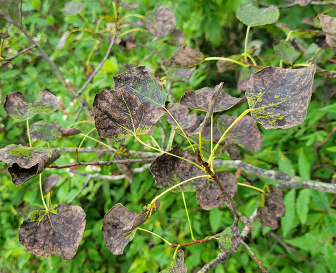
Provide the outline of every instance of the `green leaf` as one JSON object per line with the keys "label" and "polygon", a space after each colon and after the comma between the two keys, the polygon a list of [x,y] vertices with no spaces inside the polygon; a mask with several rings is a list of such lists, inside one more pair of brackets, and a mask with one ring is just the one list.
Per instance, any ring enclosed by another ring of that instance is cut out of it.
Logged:
{"label": "green leaf", "polygon": [[302,178],[309,179],[312,177],[310,175],[311,171],[311,167],[309,162],[307,158],[303,148],[300,148],[298,161],[298,165],[299,173]]}
{"label": "green leaf", "polygon": [[115,83],[115,91],[125,91],[134,95],[139,98],[140,102],[141,102],[147,107],[153,109],[165,106],[165,101],[167,94],[159,84],[157,79],[146,71],[144,66],[139,67],[127,71],[113,78]]}
{"label": "green leaf", "polygon": [[334,235],[335,237],[336,235],[336,215],[331,213],[327,213],[324,217],[324,222],[327,229],[331,231]]}
{"label": "green leaf", "polygon": [[326,150],[332,152],[336,152],[336,146],[334,146],[326,148]]}
{"label": "green leaf", "polygon": [[236,14],[238,19],[244,23],[246,25],[251,27],[274,23],[278,20],[279,16],[279,11],[277,7],[271,6],[267,8],[260,8],[260,9],[255,7],[251,4],[248,5],[243,7],[238,10]]}
{"label": "green leaf", "polygon": [[274,46],[275,52],[281,60],[282,59],[285,63],[289,64],[293,63],[294,60],[298,58],[300,53],[296,51],[295,50],[293,46],[287,41],[283,40],[281,40],[278,44]]}
{"label": "green leaf", "polygon": [[309,207],[308,205],[310,201],[310,199],[311,193],[310,195],[311,190],[309,189],[304,189],[300,190],[296,203],[296,210],[297,214],[299,217],[302,224],[305,224],[306,222],[309,209]]}
{"label": "green leaf", "polygon": [[311,193],[313,201],[317,203],[320,208],[327,211],[330,209],[329,200],[325,192],[313,191]]}
{"label": "green leaf", "polygon": [[229,254],[235,252],[240,244],[241,239],[239,230],[237,226],[231,225],[231,226],[226,228],[221,234],[219,238],[219,247],[221,251],[226,253]]}
{"label": "green leaf", "polygon": [[72,1],[73,2],[67,2],[64,7],[63,10],[63,14],[66,15],[75,15],[79,13],[84,9],[85,5],[84,3]]}
{"label": "green leaf", "polygon": [[214,208],[210,210],[209,216],[209,220],[211,228],[213,232],[217,232],[221,224],[221,218],[223,214],[221,210],[218,208]]}
{"label": "green leaf", "polygon": [[[0,10],[7,16],[15,22],[19,23],[20,26],[21,24],[22,16],[22,0],[0,0]],[[6,21],[0,14],[0,28],[2,28],[6,22]]]}
{"label": "green leaf", "polygon": [[288,233],[292,226],[295,216],[295,203],[296,191],[297,190],[293,189],[289,191],[284,198],[284,203],[286,208],[286,212],[285,216],[281,219],[281,225],[283,233],[284,238],[285,237],[289,234]]}
{"label": "green leaf", "polygon": [[27,120],[31,118],[37,114],[48,114],[53,112],[58,109],[60,103],[58,99],[51,93],[45,90],[41,90],[39,94],[40,99],[32,103],[27,103],[23,100],[23,96],[21,92],[12,92],[6,96],[5,102],[4,104],[4,108],[7,114],[8,115],[15,119],[22,120]]}
{"label": "green leaf", "polygon": [[310,233],[307,233],[303,236],[292,239],[289,239],[285,240],[285,243],[287,243],[291,245],[299,248],[305,250],[309,251],[315,249],[320,243],[318,239],[314,235]]}
{"label": "green leaf", "polygon": [[262,124],[265,129],[274,129],[279,128],[286,129],[301,124],[304,120],[306,116],[308,106],[311,98],[313,81],[316,65],[310,65],[309,67],[298,69],[285,69],[274,67],[267,67],[258,72],[252,74],[248,83],[248,88],[246,92],[246,96],[254,119]]}

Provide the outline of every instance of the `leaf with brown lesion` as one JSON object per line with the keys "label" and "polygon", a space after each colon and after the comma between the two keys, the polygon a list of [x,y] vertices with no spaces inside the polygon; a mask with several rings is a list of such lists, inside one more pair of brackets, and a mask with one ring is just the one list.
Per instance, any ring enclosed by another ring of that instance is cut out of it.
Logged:
{"label": "leaf with brown lesion", "polygon": [[[173,106],[167,109],[170,112],[165,114],[168,123],[173,125],[174,128],[178,128],[178,123],[181,128],[186,129],[187,129],[193,126],[197,121],[197,113],[189,114],[188,108],[183,106],[179,103],[175,103]],[[174,119],[172,117],[173,115]]]}
{"label": "leaf with brown lesion", "polygon": [[240,232],[237,226],[233,225],[227,227],[221,234],[219,238],[219,247],[221,251],[226,253],[229,255],[236,251],[239,246],[241,241]]}
{"label": "leaf with brown lesion", "polygon": [[184,262],[184,253],[182,249],[179,249],[177,252],[176,259],[175,263],[170,266],[169,268],[162,271],[159,272],[161,273],[187,273],[187,268]]}
{"label": "leaf with brown lesion", "polygon": [[[259,151],[261,148],[261,144],[263,140],[263,135],[259,130],[255,121],[252,117],[244,116],[230,129],[226,136],[231,137],[234,141],[234,143],[246,149],[254,151]],[[233,116],[223,115],[217,119],[217,123],[219,131],[223,134],[237,118]]]}
{"label": "leaf with brown lesion", "polygon": [[178,47],[177,53],[176,51],[171,58],[164,61],[164,65],[165,65],[172,68],[190,68],[198,65],[203,62],[204,62],[205,58],[203,53],[196,49],[193,49],[185,45]]}
{"label": "leaf with brown lesion", "polygon": [[41,210],[33,211],[29,216],[22,224],[19,229],[19,240],[20,244],[26,247],[29,252],[47,258],[53,253],[66,260],[71,260],[76,253],[84,232],[86,221],[85,219],[86,215],[82,208],[78,206],[71,206],[64,204],[59,204],[48,208],[48,210]]}
{"label": "leaf with brown lesion", "polygon": [[331,47],[335,55],[336,53],[336,18],[323,14],[319,14],[319,17],[323,31],[326,33],[326,40],[327,44]]}
{"label": "leaf with brown lesion", "polygon": [[262,225],[267,226],[273,229],[279,228],[278,218],[285,216],[286,208],[283,202],[283,196],[281,192],[273,185],[265,184],[264,189],[265,194],[262,194],[260,201],[258,205],[257,214],[256,220],[259,221]]}
{"label": "leaf with brown lesion", "polygon": [[187,82],[193,73],[196,69],[196,67],[192,67],[194,68],[189,68],[173,69],[169,69],[166,76],[168,81],[172,82]]}
{"label": "leaf with brown lesion", "polygon": [[308,67],[297,69],[287,69],[272,67],[267,67],[253,74],[248,82],[248,88],[246,92],[246,96],[254,119],[262,124],[265,129],[274,129],[279,128],[286,129],[301,124],[305,119],[307,110],[311,97],[313,80],[316,68],[314,64]]}
{"label": "leaf with brown lesion", "polygon": [[32,103],[27,103],[23,100],[23,96],[21,92],[12,92],[7,95],[4,104],[4,108],[7,114],[13,118],[19,120],[27,120],[31,118],[37,114],[48,114],[53,112],[58,109],[60,103],[58,99],[51,93],[45,90],[41,90],[39,94],[39,100]]}
{"label": "leaf with brown lesion", "polygon": [[158,210],[160,204],[157,200],[154,204],[150,204],[144,207],[140,215],[138,215],[134,212],[128,209],[119,203],[113,206],[104,217],[102,230],[104,234],[104,239],[106,244],[108,248],[113,254],[118,255],[123,254],[124,249],[129,242],[134,238],[136,231],[137,227],[144,223],[147,220]]}
{"label": "leaf with brown lesion", "polygon": [[157,37],[163,37],[174,31],[175,26],[176,24],[176,20],[174,14],[169,8],[164,6],[159,6],[156,10],[148,12],[143,20],[144,26],[144,27],[148,29],[150,33]]}
{"label": "leaf with brown lesion", "polygon": [[[227,199],[224,195],[216,201],[216,197],[222,192],[218,186],[215,181],[214,182],[211,178],[206,180],[206,183],[197,191],[196,198],[197,203],[205,210],[211,210],[212,208],[219,207],[223,206],[227,200]],[[238,186],[237,181],[234,175],[227,171],[222,171],[217,173],[218,177],[225,189],[232,198],[237,191]]]}
{"label": "leaf with brown lesion", "polygon": [[[199,168],[193,164],[184,160],[180,158],[176,157],[177,156],[184,158],[196,163],[195,158],[185,151],[178,146],[174,146],[172,150],[169,151],[169,154],[164,154],[156,158],[149,168],[154,177],[156,186],[160,188],[169,188],[183,181],[197,176],[204,175],[204,171]],[[198,178],[187,182],[170,191],[173,192],[194,192],[200,188],[205,182],[205,178]]]}
{"label": "leaf with brown lesion", "polygon": [[16,187],[22,184],[41,173],[45,167],[49,165],[60,157],[59,153],[56,149],[40,147],[27,147],[20,145],[10,145],[0,150],[0,161],[3,161],[13,166],[7,169],[11,176],[13,182]]}
{"label": "leaf with brown lesion", "polygon": [[61,176],[60,176],[56,174],[53,174],[49,176],[44,180],[44,188],[45,192],[48,192],[52,190],[61,180]]}
{"label": "leaf with brown lesion", "polygon": [[123,90],[119,89],[118,91],[112,90],[103,90],[96,94],[93,104],[93,109],[95,122],[95,126],[100,137],[107,138],[112,138],[118,141],[122,141],[125,140],[133,135],[141,135],[152,134],[153,125],[156,123],[165,112],[162,108],[150,109],[141,102],[138,97]]}

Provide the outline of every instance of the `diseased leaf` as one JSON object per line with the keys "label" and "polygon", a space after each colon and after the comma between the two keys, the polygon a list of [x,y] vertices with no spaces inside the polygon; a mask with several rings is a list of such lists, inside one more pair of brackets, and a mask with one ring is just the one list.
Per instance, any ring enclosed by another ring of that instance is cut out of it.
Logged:
{"label": "diseased leaf", "polygon": [[181,33],[183,32],[177,29],[173,29],[175,30],[171,33],[171,43],[177,45],[182,45],[182,44],[185,39],[185,37],[183,33]]}
{"label": "diseased leaf", "polygon": [[290,44],[290,42],[283,40],[281,40],[278,44],[274,46],[275,52],[281,60],[282,59],[285,63],[290,64],[292,64],[294,60],[295,60],[299,57],[300,53],[296,51],[295,51],[294,47]]}
{"label": "diseased leaf", "polygon": [[[188,108],[183,106],[179,103],[175,103],[175,104],[167,110],[170,112],[165,114],[168,123],[172,124],[174,128],[178,128],[178,126],[174,120],[175,119],[178,123],[182,129],[187,129],[193,126],[197,121],[197,115],[196,113],[190,114],[188,114]],[[173,115],[174,119],[170,116]],[[170,113],[171,115],[168,114]]]}
{"label": "diseased leaf", "polygon": [[335,55],[336,53],[336,19],[335,17],[331,17],[327,15],[323,14],[319,14],[319,18],[321,23],[322,29],[326,34],[326,40],[327,44],[331,47]]}
{"label": "diseased leaf", "polygon": [[241,239],[240,234],[240,232],[237,226],[232,225],[228,227],[221,233],[221,234],[219,238],[219,247],[221,251],[226,253],[229,255],[236,251],[238,247],[240,244]]}
{"label": "diseased leaf", "polygon": [[[261,148],[261,144],[263,140],[263,135],[259,130],[256,123],[253,118],[248,116],[244,116],[233,126],[227,134],[227,136],[231,136],[234,141],[234,143],[246,149],[254,151],[259,151]],[[218,118],[217,122],[218,128],[221,134],[225,132],[236,119],[237,118],[233,116],[223,115]]]}
{"label": "diseased leaf", "polygon": [[184,253],[182,249],[179,249],[177,252],[177,257],[175,263],[169,268],[162,271],[159,272],[161,273],[187,273],[187,268],[184,262]]}
{"label": "diseased leaf", "polygon": [[249,4],[239,9],[236,14],[238,19],[244,23],[246,25],[251,27],[274,23],[278,20],[279,16],[279,11],[277,7],[271,6],[267,8],[260,8],[255,7],[251,4]]}
{"label": "diseased leaf", "polygon": [[283,235],[285,238],[288,234],[289,230],[293,227],[293,223],[295,218],[295,205],[296,189],[291,189],[285,196],[283,201],[286,208],[286,215],[281,220],[281,225],[283,233]]}
{"label": "diseased leaf", "polygon": [[[205,210],[210,210],[213,208],[223,206],[227,200],[227,199],[224,195],[216,201],[216,197],[222,192],[216,183],[216,182],[210,179],[207,179],[205,184],[197,191],[196,198],[198,204]],[[234,175],[227,171],[222,171],[217,173],[219,179],[227,192],[233,197],[237,191],[238,186],[237,181]]]}
{"label": "diseased leaf", "polygon": [[235,146],[235,141],[231,135],[229,135],[225,138],[224,143],[224,144],[220,149],[221,153],[225,153],[232,159],[241,159],[240,152],[236,145]]}
{"label": "diseased leaf", "polygon": [[61,180],[61,176],[57,175],[58,174],[53,174],[51,175],[44,180],[44,188],[45,192],[47,192],[51,191],[51,189],[57,185]]}
{"label": "diseased leaf", "polygon": [[84,9],[85,5],[84,3],[79,2],[75,1],[71,1],[66,3],[63,9],[63,14],[66,15],[75,15],[79,13]]}
{"label": "diseased leaf", "polygon": [[250,68],[242,67],[240,71],[239,77],[237,85],[238,89],[245,91],[247,90],[247,84],[250,77],[254,72],[259,71],[255,68]]}
{"label": "diseased leaf", "polygon": [[205,58],[203,53],[196,49],[193,49],[185,45],[178,47],[177,53],[176,51],[171,58],[164,61],[164,65],[165,65],[172,68],[190,68],[198,65],[203,62]]}
{"label": "diseased leaf", "polygon": [[238,103],[242,98],[235,98],[224,92],[223,88],[223,82],[214,88],[205,87],[195,91],[186,91],[184,95],[180,98],[180,104],[189,108],[201,110],[209,112],[212,108],[214,112],[218,112],[230,109],[232,107]]}
{"label": "diseased leaf", "polygon": [[306,224],[304,223],[306,222],[309,209],[308,205],[310,201],[310,194],[311,190],[309,189],[301,189],[299,193],[299,195],[296,201],[296,210],[297,214],[299,217],[302,224]]}
{"label": "diseased leaf", "polygon": [[301,6],[306,6],[312,2],[312,0],[295,0],[295,3]]}
{"label": "diseased leaf", "polygon": [[246,92],[246,96],[254,119],[262,124],[265,129],[274,129],[279,128],[286,129],[301,124],[305,119],[308,106],[311,98],[313,81],[316,65],[310,65],[309,67],[298,69],[285,69],[273,67],[267,67],[253,74],[248,82],[248,88]]}
{"label": "diseased leaf", "polygon": [[58,109],[60,101],[53,95],[49,92],[45,90],[41,90],[39,94],[40,99],[32,103],[27,103],[23,100],[23,96],[21,92],[12,92],[7,95],[4,104],[4,108],[7,114],[8,115],[15,119],[22,120],[26,120],[31,118],[37,114],[48,114],[53,112]]}
{"label": "diseased leaf", "polygon": [[262,225],[267,226],[273,229],[279,228],[278,218],[284,216],[286,212],[286,208],[283,201],[283,197],[281,192],[273,185],[265,184],[264,188],[265,194],[261,194],[261,198],[258,205],[257,214],[256,220],[260,222]]}
{"label": "diseased leaf", "polygon": [[[120,170],[125,176],[127,180],[128,180],[131,184],[134,178],[134,174],[132,166],[132,163],[128,163],[120,164],[121,163],[117,164]],[[116,159],[121,160],[129,159],[130,157],[129,150],[128,152],[128,147],[125,145],[121,145],[117,150],[116,154],[115,155]]]}
{"label": "diseased leaf", "polygon": [[56,149],[40,147],[27,147],[20,145],[10,145],[0,150],[0,161],[3,161],[13,166],[7,169],[11,176],[13,182],[16,187],[24,183],[30,179],[36,176],[43,171],[44,167],[49,165],[60,157],[59,153]]}
{"label": "diseased leaf", "polygon": [[113,77],[115,84],[115,91],[125,91],[130,93],[138,97],[141,102],[147,107],[153,109],[160,107],[164,107],[167,95],[165,91],[161,89],[157,79],[146,71],[146,67],[140,66],[127,71],[117,76]]}
{"label": "diseased leaf", "polygon": [[[191,161],[195,163],[195,158],[185,151],[178,146],[174,146],[172,150],[169,151],[170,154],[164,154],[156,158],[149,168],[154,177],[157,187],[162,188],[169,188],[179,183],[196,176],[204,175],[204,171],[192,164],[184,160],[171,155],[172,154],[182,157]],[[178,192],[182,191],[187,192],[194,192],[200,188],[205,182],[205,178],[198,178],[187,182],[176,188],[170,192]]]}
{"label": "diseased leaf", "polygon": [[68,31],[64,32],[60,38],[60,39],[56,47],[57,49],[61,49],[65,46],[67,39],[70,34],[70,33],[71,32]]}
{"label": "diseased leaf", "polygon": [[150,204],[144,207],[141,214],[139,215],[132,211],[126,208],[121,204],[119,203],[113,206],[104,217],[102,230],[104,234],[104,238],[106,245],[111,252],[116,255],[122,254],[126,246],[134,237],[136,232],[136,228],[143,223],[148,219],[156,212],[160,205],[158,201],[154,204]]}
{"label": "diseased leaf", "polygon": [[118,91],[110,90],[103,90],[96,94],[93,104],[93,109],[95,122],[95,126],[100,137],[107,138],[112,138],[118,141],[123,141],[135,134],[140,135],[152,134],[152,125],[156,123],[165,112],[162,108],[150,109],[140,102],[139,98],[135,95],[119,89]]}
{"label": "diseased leaf", "polygon": [[[19,23],[20,26],[22,23],[22,0],[0,0],[0,10],[7,16],[15,22]],[[0,17],[0,28],[2,28],[5,24],[7,22],[1,15]]]}
{"label": "diseased leaf", "polygon": [[336,78],[336,70],[330,71],[316,67],[316,74],[323,77],[328,79],[332,79]]}
{"label": "diseased leaf", "polygon": [[[228,71],[235,70],[239,65],[239,64],[225,60],[218,60],[216,63],[217,68],[219,73],[223,73]],[[242,57],[241,55],[233,55],[228,58],[235,60],[236,61],[238,61],[243,58]]]}
{"label": "diseased leaf", "polygon": [[174,31],[174,30],[176,23],[175,17],[173,12],[168,8],[163,6],[159,6],[155,11],[151,11],[147,13],[144,19],[143,18],[144,27],[148,29],[150,33],[157,37],[163,37]]}
{"label": "diseased leaf", "polygon": [[29,218],[24,221],[20,227],[19,232],[19,240],[20,244],[26,247],[29,252],[47,258],[53,253],[61,257],[66,260],[71,260],[76,253],[84,232],[86,221],[85,219],[86,215],[82,208],[78,206],[72,206],[64,204],[59,204],[48,208],[48,211],[44,210],[38,210],[30,213]]}
{"label": "diseased leaf", "polygon": [[183,82],[187,82],[193,73],[196,69],[196,67],[194,67],[192,68],[173,69],[169,69],[167,72],[167,80],[171,82],[179,82],[179,81]]}
{"label": "diseased leaf", "polygon": [[70,128],[63,129],[61,126],[53,122],[43,121],[44,120],[36,122],[29,127],[30,135],[33,138],[39,140],[48,142],[57,140],[61,138],[62,137],[68,136],[75,135],[80,133],[80,131],[76,129]]}
{"label": "diseased leaf", "polygon": [[289,31],[292,31],[292,35],[295,35],[301,38],[311,38],[320,35],[321,31],[315,29],[309,30],[311,29],[296,29],[286,24],[278,22],[277,24],[276,22],[276,26],[283,30],[284,32],[288,34]]}
{"label": "diseased leaf", "polygon": [[53,122],[43,121],[44,120],[36,122],[29,127],[30,135],[32,138],[48,142],[57,140],[61,138],[62,136],[62,127],[59,125]]}

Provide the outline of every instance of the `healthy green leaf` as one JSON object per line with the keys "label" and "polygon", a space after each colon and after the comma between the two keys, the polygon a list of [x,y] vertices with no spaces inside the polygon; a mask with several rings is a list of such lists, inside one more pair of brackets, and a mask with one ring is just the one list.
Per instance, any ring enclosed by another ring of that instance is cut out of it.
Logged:
{"label": "healthy green leaf", "polygon": [[295,215],[295,205],[296,191],[295,189],[291,189],[286,195],[284,198],[284,204],[286,208],[286,215],[281,220],[281,225],[284,237],[287,237],[288,233],[291,228],[294,221]]}
{"label": "healthy green leaf", "polygon": [[309,207],[308,205],[310,201],[310,199],[311,193],[310,195],[311,190],[309,189],[304,189],[300,190],[296,203],[296,210],[298,217],[299,217],[302,224],[305,224],[306,222],[309,209]]}
{"label": "healthy green leaf", "polygon": [[334,235],[335,237],[336,235],[336,215],[331,213],[327,213],[324,217],[324,222],[327,229],[331,231]]}
{"label": "healthy green leaf", "polygon": [[276,7],[272,6],[271,6],[267,8],[257,8],[249,4],[239,9],[236,14],[238,19],[244,23],[246,25],[251,27],[274,23],[278,20],[279,16],[279,11]]}
{"label": "healthy green leaf", "polygon": [[[221,225],[221,219],[223,214],[221,210],[217,208],[214,208],[210,210],[209,217],[209,221],[211,228],[213,232],[217,232],[217,231]],[[216,184],[217,188],[219,187]],[[212,197],[214,197],[213,195]]]}
{"label": "healthy green leaf", "polygon": [[298,165],[299,173],[302,178],[309,179],[312,177],[310,175],[311,171],[311,167],[308,159],[305,153],[303,148],[300,148],[299,153],[298,161]]}

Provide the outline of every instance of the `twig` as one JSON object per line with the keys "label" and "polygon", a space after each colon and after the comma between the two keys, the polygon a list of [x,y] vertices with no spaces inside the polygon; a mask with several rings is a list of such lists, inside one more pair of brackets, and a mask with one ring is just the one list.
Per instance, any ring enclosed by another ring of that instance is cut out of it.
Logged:
{"label": "twig", "polygon": [[[286,5],[272,5],[273,6],[277,7],[278,8],[286,8],[298,5],[296,2],[291,2],[293,3],[290,3]],[[327,5],[332,3],[326,2],[317,1],[313,1],[309,4],[314,5]],[[270,4],[256,0],[252,0],[252,1],[261,5],[262,6],[268,7],[271,6],[271,5],[272,4]]]}
{"label": "twig", "polygon": [[150,162],[154,161],[157,158],[155,157],[151,158],[133,159],[118,160],[110,161],[105,161],[87,162],[78,162],[69,164],[61,165],[51,165],[47,168],[53,168],[57,169],[68,168],[76,166],[80,166],[99,165],[106,165],[108,166],[112,164],[118,164],[131,163]]}
{"label": "twig", "polygon": [[246,244],[242,239],[240,243],[246,247],[244,248],[248,248],[247,249],[253,257],[256,262],[258,263],[259,267],[263,272],[267,273],[266,269],[263,267],[261,263],[253,252],[247,244]]}
{"label": "twig", "polygon": [[175,131],[173,127],[172,126],[170,135],[167,146],[166,151],[169,151],[171,149],[175,134]]}
{"label": "twig", "polygon": [[240,160],[214,160],[213,165],[215,167],[224,167],[228,168],[241,169],[245,171],[246,173],[255,175],[279,182],[276,186],[280,189],[297,188],[295,189],[306,188],[316,190],[321,192],[336,193],[336,185],[322,182],[305,179],[297,176],[288,175],[288,174],[277,171],[271,170],[265,170],[244,162]]}
{"label": "twig", "polygon": [[[90,148],[81,148],[80,151],[80,153],[90,153],[109,154],[114,154],[114,151],[110,150],[110,149]],[[161,153],[157,153],[140,151],[135,151],[131,150],[130,152],[129,150],[130,155],[136,157],[141,157],[145,158],[152,157],[156,157],[161,155]],[[76,148],[57,148],[58,151],[62,153],[76,153]]]}
{"label": "twig", "polygon": [[71,204],[80,194],[85,188],[91,180],[93,178],[90,174],[87,179],[84,183],[82,187],[71,200],[67,202],[67,204]]}
{"label": "twig", "polygon": [[176,247],[179,245],[180,247],[189,246],[194,244],[208,242],[216,238],[220,237],[220,233],[213,236],[208,237],[204,239],[199,240],[195,240],[189,243],[181,244],[174,244],[170,245],[171,248],[175,248]]}
{"label": "twig", "polygon": [[240,60],[244,63],[249,65],[249,66],[261,69],[265,68],[265,66],[260,66],[252,64],[247,61],[244,60],[244,59]]}
{"label": "twig", "polygon": [[101,68],[107,59],[115,42],[116,36],[117,38],[118,30],[118,23],[116,20],[115,28],[115,32],[111,39],[111,41],[104,57],[100,63],[94,71],[89,77],[82,87],[81,88],[81,89],[76,93],[80,95],[85,89],[91,81]]}
{"label": "twig", "polygon": [[167,89],[168,97],[170,102],[173,103],[173,98],[171,92],[171,82],[168,82],[167,85]]}
{"label": "twig", "polygon": [[317,143],[316,146],[319,147],[323,146],[332,136],[336,131],[336,126],[331,130],[333,131],[330,131],[326,138],[322,141]]}
{"label": "twig", "polygon": [[73,123],[76,123],[82,110],[83,106],[83,104],[81,103],[79,108],[77,112],[74,120]]}
{"label": "twig", "polygon": [[50,58],[46,53],[34,40],[32,36],[30,36],[26,29],[10,18],[0,9],[0,13],[3,17],[3,18],[23,32],[33,45],[35,45],[40,52],[43,57],[47,60],[52,67],[55,72],[63,85],[68,91],[70,93],[80,101],[84,106],[87,110],[90,115],[91,115],[91,110],[87,103],[81,98],[71,86],[71,85],[67,84],[64,77],[57,66],[56,65]]}
{"label": "twig", "polygon": [[37,46],[36,45],[32,45],[20,51],[15,55],[7,59],[4,59],[0,60],[2,62],[6,61],[8,62],[14,59],[27,51],[28,51],[33,48]]}
{"label": "twig", "polygon": [[254,230],[254,229],[238,211],[236,207],[236,203],[235,202],[231,197],[228,192],[227,192],[217,176],[210,168],[209,164],[202,159],[199,149],[195,149],[195,153],[197,157],[198,162],[205,167],[205,169],[221,190],[222,192],[225,196],[227,200],[226,203],[232,213],[235,215],[236,219],[240,220],[247,226],[252,230]]}

